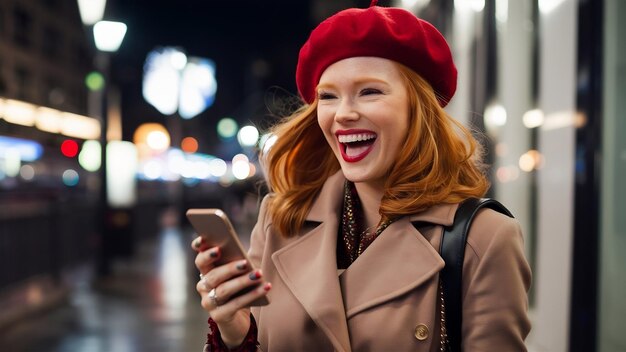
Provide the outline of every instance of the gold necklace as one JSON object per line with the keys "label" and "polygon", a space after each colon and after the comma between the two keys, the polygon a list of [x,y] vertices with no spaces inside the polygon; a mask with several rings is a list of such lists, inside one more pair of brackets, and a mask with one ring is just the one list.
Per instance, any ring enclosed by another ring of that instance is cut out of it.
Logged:
{"label": "gold necklace", "polygon": [[394,220],[386,220],[378,225],[375,232],[371,234],[367,232],[372,228],[369,227],[362,231],[359,230],[359,224],[363,222],[362,213],[357,193],[353,183],[346,181],[344,185],[344,203],[342,219],[343,233],[342,237],[350,259],[350,263],[354,262],[365,250]]}

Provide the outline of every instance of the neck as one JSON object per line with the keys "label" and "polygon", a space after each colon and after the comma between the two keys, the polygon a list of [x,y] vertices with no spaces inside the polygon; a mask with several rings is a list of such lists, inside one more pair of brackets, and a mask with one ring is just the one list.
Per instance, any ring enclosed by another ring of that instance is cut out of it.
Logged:
{"label": "neck", "polygon": [[381,201],[383,194],[383,188],[378,186],[367,183],[355,183],[355,187],[358,193],[363,208],[366,227],[375,229],[381,218],[379,211]]}

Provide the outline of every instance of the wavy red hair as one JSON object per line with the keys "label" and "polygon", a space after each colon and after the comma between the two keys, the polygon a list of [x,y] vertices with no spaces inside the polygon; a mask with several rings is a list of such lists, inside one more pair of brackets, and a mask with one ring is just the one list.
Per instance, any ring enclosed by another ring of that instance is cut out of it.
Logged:
{"label": "wavy red hair", "polygon": [[[410,115],[409,128],[406,139],[387,176],[379,212],[382,221],[420,212],[440,203],[457,203],[469,197],[482,197],[490,186],[484,174],[480,146],[468,129],[447,114],[439,104],[432,88],[422,77],[404,65],[396,64],[405,84],[409,96],[408,107]],[[317,100],[309,105],[305,105],[274,127],[271,132],[278,138],[267,154],[260,156],[263,161],[270,190],[273,194],[269,203],[269,213],[275,228],[284,236],[293,236],[299,232],[312,205],[327,178],[339,170],[340,166],[327,142],[317,122]]]}

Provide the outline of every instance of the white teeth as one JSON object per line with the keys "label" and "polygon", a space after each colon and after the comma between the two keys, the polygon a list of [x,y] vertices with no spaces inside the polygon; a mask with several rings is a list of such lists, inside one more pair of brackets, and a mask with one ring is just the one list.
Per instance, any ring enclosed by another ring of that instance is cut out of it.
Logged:
{"label": "white teeth", "polygon": [[341,143],[349,143],[368,140],[376,138],[376,134],[372,133],[362,133],[358,134],[344,135],[339,135],[337,140]]}

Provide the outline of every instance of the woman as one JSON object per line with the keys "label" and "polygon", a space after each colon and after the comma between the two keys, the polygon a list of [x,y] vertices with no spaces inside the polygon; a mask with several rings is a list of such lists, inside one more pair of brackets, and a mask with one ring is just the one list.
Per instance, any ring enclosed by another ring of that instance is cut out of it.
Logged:
{"label": "woman", "polygon": [[[261,270],[248,274],[245,261],[213,266],[220,250],[195,240],[192,246],[200,250],[195,262],[202,276],[196,287],[211,318],[207,350],[320,351],[435,351],[446,346],[439,286],[439,272],[445,265],[438,252],[443,226],[451,225],[458,203],[469,197],[481,197],[489,186],[480,166],[477,144],[469,132],[442,110],[456,89],[456,70],[446,41],[434,27],[402,9],[377,7],[375,3],[367,9],[345,9],[319,24],[301,50],[295,79],[305,105],[273,130],[278,139],[264,158],[271,192],[262,203],[258,222],[251,235],[250,259]],[[491,210],[483,210],[476,216],[468,237],[463,270],[463,312],[462,344],[464,351],[522,351],[530,326],[527,314],[527,293],[530,283],[530,271],[523,253],[523,238],[517,221]],[[249,308],[251,301],[268,294],[270,305]],[[233,294],[253,285],[253,291],[231,299]]]}

